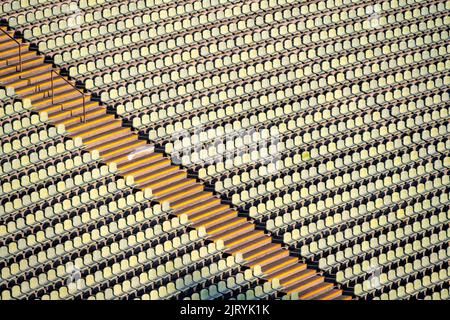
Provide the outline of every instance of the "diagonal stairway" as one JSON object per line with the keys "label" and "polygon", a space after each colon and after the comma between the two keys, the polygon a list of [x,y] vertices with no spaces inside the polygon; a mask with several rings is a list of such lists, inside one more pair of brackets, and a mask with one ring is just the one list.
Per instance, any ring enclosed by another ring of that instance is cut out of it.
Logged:
{"label": "diagonal stairway", "polygon": [[339,300],[350,300],[351,296],[344,296],[342,290],[336,288],[333,283],[327,282],[322,274],[302,263],[280,244],[274,242],[270,236],[255,228],[255,224],[244,217],[239,216],[237,211],[225,204],[211,192],[205,190],[204,186],[195,179],[188,177],[187,171],[173,164],[169,158],[158,152],[129,128],[124,126],[121,120],[106,112],[106,108],[92,98],[89,93],[85,93],[76,88],[74,82],[61,75],[59,70],[50,64],[44,62],[44,57],[31,50],[29,45],[14,37],[14,33],[1,26],[0,39],[0,85],[16,96],[38,113],[47,115],[49,121],[62,129],[73,139],[80,139],[88,150],[99,155],[105,163],[116,165],[120,173],[145,193],[146,198],[158,201],[168,213],[175,215],[216,243],[243,264],[252,268],[257,276],[272,282],[273,287],[293,298],[304,299]]}

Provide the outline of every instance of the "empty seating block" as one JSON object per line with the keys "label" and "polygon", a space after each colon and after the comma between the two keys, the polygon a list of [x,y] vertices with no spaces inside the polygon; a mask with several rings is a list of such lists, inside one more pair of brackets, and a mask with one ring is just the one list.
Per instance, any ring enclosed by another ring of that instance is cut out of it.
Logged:
{"label": "empty seating block", "polygon": [[0,5],[0,82],[0,239],[1,299],[176,299],[197,300],[220,299],[362,299],[448,299],[449,265],[449,79],[449,2],[441,0],[318,1],[272,0],[250,1],[222,0],[183,1],[161,0],[5,0]]}

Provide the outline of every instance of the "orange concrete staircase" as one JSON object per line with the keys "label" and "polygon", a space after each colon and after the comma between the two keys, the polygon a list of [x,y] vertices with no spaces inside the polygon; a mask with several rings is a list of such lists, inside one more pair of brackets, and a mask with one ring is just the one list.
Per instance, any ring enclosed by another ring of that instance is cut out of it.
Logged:
{"label": "orange concrete staircase", "polygon": [[122,120],[106,112],[106,108],[98,102],[91,99],[91,95],[75,87],[74,82],[61,75],[59,70],[48,63],[44,63],[44,57],[28,49],[29,45],[14,37],[12,32],[3,27],[0,33],[0,85],[6,88],[9,93],[15,95],[36,112],[47,114],[49,122],[64,129],[69,137],[81,140],[88,151],[98,153],[105,163],[116,165],[120,175],[125,177],[134,184],[136,188],[143,190],[146,198],[155,200],[161,203],[167,212],[176,216],[183,222],[197,229],[208,238],[215,242],[227,252],[235,256],[238,262],[252,268],[257,276],[272,282],[274,288],[289,295],[293,298],[303,299],[344,300],[351,299],[333,284],[325,281],[325,277],[315,270],[308,268],[306,264],[302,263],[280,244],[273,242],[271,237],[260,230],[255,230],[255,224],[244,217],[238,216],[238,212],[226,204],[222,204],[220,199],[211,192],[205,191],[201,182],[189,177],[186,171],[175,165],[161,153],[154,152],[154,148],[142,139],[128,127],[123,126]]}

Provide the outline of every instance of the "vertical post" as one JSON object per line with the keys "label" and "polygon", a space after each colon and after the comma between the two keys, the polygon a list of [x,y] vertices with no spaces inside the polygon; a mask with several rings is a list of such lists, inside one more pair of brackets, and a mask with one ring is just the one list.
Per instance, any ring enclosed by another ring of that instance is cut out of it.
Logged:
{"label": "vertical post", "polygon": [[87,122],[86,121],[85,110],[85,97],[84,93],[82,93],[83,101],[83,123]]}
{"label": "vertical post", "polygon": [[19,49],[19,69],[20,71],[18,72],[22,72],[22,58],[21,47],[20,43],[18,43]]}
{"label": "vertical post", "polygon": [[[3,30],[1,27],[0,30],[1,31],[8,37],[12,40],[18,45],[19,59],[19,72],[22,72],[22,54],[21,43],[13,37],[14,36],[9,35],[7,30]],[[22,75],[19,75],[19,79],[23,78],[22,77]],[[6,63],[8,66],[8,59],[6,59]],[[16,70],[17,72],[17,68],[16,66]]]}
{"label": "vertical post", "polygon": [[50,71],[51,77],[51,90],[52,106],[54,103],[54,91],[53,76],[53,70]]}

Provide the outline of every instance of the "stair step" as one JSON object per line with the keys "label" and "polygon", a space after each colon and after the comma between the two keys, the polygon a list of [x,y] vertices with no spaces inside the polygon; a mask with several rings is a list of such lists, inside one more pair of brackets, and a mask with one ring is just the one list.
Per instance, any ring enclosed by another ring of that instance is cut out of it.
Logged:
{"label": "stair step", "polygon": [[14,47],[18,47],[18,46],[17,42],[22,43],[22,39],[18,38],[15,38],[16,42],[12,39],[3,34],[3,31],[2,34],[3,35],[8,39],[1,38],[0,47],[0,51],[9,49]]}
{"label": "stair step", "polygon": [[208,208],[210,208],[216,206],[220,204],[220,199],[219,199],[215,197],[211,198],[208,198],[191,205],[187,207],[180,209],[174,211],[178,215],[185,214],[189,217],[191,215],[199,212]]}
{"label": "stair step", "polygon": [[119,126],[119,127],[111,129],[111,130],[104,131],[96,135],[83,139],[83,143],[91,147],[99,145],[107,142],[116,137],[120,137],[127,134],[132,132],[130,128]]}
{"label": "stair step", "polygon": [[217,234],[210,236],[211,239],[216,240],[223,240],[224,242],[228,239],[234,238],[235,237],[239,235],[251,231],[249,230],[254,230],[255,225],[247,221],[246,223],[237,226],[233,228],[229,229]]}
{"label": "stair step", "polygon": [[46,98],[50,98],[51,100],[52,95],[55,97],[60,93],[73,89],[74,83],[75,82],[68,83],[64,81],[59,81],[56,85],[54,81],[53,90],[50,84],[50,87],[45,89],[43,88],[39,88],[39,91],[35,91],[35,92],[20,96],[24,99],[29,99],[33,102],[38,100],[42,100]]}
{"label": "stair step", "polygon": [[150,173],[143,175],[138,178],[135,177],[135,182],[143,185],[152,182],[159,180],[170,173],[173,173],[179,170],[179,166],[168,166],[156,170]]}
{"label": "stair step", "polygon": [[68,85],[69,86],[65,86],[65,89],[58,92],[52,95],[51,93],[47,96],[39,99],[35,99],[32,103],[35,108],[39,110],[46,107],[53,106],[56,104],[63,103],[69,100],[69,101],[74,99],[81,98],[85,97],[85,102],[90,101],[90,95],[81,95],[77,90],[72,87]]}
{"label": "stair step", "polygon": [[160,159],[155,159],[155,161],[151,161],[151,160],[144,163],[140,166],[139,167],[124,171],[123,172],[124,175],[132,175],[136,178],[138,178],[145,174],[149,173],[157,169],[167,166],[171,164],[171,160],[167,158],[158,158]]}
{"label": "stair step", "polygon": [[90,151],[91,150],[95,150],[93,149],[100,151],[100,155],[101,153],[106,151],[117,147],[125,143],[127,143],[132,142],[137,140],[137,136],[130,131],[129,131],[124,134],[124,135],[112,138],[102,142],[101,144],[97,144],[94,146],[89,146]]}
{"label": "stair step", "polygon": [[[262,265],[261,269],[264,274],[266,274],[272,272],[278,271],[286,267],[296,264],[298,261],[298,259],[289,255],[278,260]],[[288,252],[287,250],[284,251]]]}
{"label": "stair step", "polygon": [[82,132],[90,128],[94,129],[102,124],[104,124],[110,122],[114,119],[114,115],[113,115],[104,114],[97,117],[90,119],[80,123],[72,124],[66,127],[66,131],[67,130],[74,133]]}
{"label": "stair step", "polygon": [[[7,49],[3,50],[0,51],[0,58],[8,58],[14,56],[19,56],[19,45],[15,44],[15,46]],[[28,51],[30,45],[27,43],[22,43],[20,46],[22,54]]]}
{"label": "stair step", "polygon": [[270,242],[271,243],[263,244],[262,246],[254,248],[251,250],[241,253],[243,254],[243,258],[247,261],[251,261],[273,252],[281,248],[281,246]]}
{"label": "stair step", "polygon": [[342,295],[343,291],[344,290],[337,289],[333,289],[318,295],[313,298],[315,300],[332,300]]}
{"label": "stair step", "polygon": [[106,113],[106,109],[98,104],[98,102],[91,101],[85,105],[85,115],[83,112],[83,106],[76,106],[73,108],[68,109],[51,113],[48,117],[56,125],[60,124],[64,124],[66,126],[83,122],[84,120],[88,121],[93,118],[100,116]]}
{"label": "stair step", "polygon": [[214,197],[214,198],[204,200],[194,204],[181,210],[177,210],[177,214],[185,214],[188,216],[206,209],[209,208],[213,207],[220,204],[220,199]]}
{"label": "stair step", "polygon": [[[155,161],[163,157],[163,153],[153,153],[152,149],[149,145],[149,148],[145,150],[139,151],[133,155],[130,156],[126,161],[122,162],[118,165],[118,169],[122,172],[125,172],[133,169],[140,166],[145,163]],[[147,154],[147,150],[149,150],[148,152]]]}
{"label": "stair step", "polygon": [[144,145],[147,143],[145,141],[136,139],[135,141],[128,142],[114,148],[110,149],[109,150],[100,152],[100,156],[105,159],[108,159],[115,156],[120,155],[124,155],[126,156],[131,152],[140,146]]}
{"label": "stair step", "polygon": [[42,112],[47,112],[47,113],[66,110],[70,110],[72,107],[81,105],[82,106],[84,101],[85,105],[90,101],[90,94],[81,95],[76,91],[78,94],[69,97],[64,100],[58,101],[54,98],[54,104],[51,103],[51,98],[48,102],[48,106],[39,107],[39,108],[36,107],[36,103],[33,103],[33,105],[37,111]]}
{"label": "stair step", "polygon": [[310,288],[318,284],[323,283],[325,279],[324,278],[323,276],[319,276],[315,275],[313,276],[305,279],[301,281],[295,283],[288,287],[284,289],[285,292],[289,294],[296,293],[298,293],[300,298],[300,294]]}
{"label": "stair step", "polygon": [[184,178],[186,179],[181,179],[173,182],[164,186],[162,186],[156,189],[153,189],[152,193],[157,197],[161,197],[171,193],[172,192],[176,190],[178,190],[187,186],[190,186],[196,183],[196,179]]}
{"label": "stair step", "polygon": [[0,69],[0,76],[4,76],[18,73],[20,70],[20,66],[22,66],[22,70],[35,66],[42,64],[44,61],[44,57],[38,56],[32,56],[32,57],[25,60],[24,59],[20,65],[18,61],[16,64],[10,64],[7,66],[2,67],[2,69]]}
{"label": "stair step", "polygon": [[191,196],[200,192],[204,189],[203,185],[198,183],[194,183],[193,185],[190,185],[182,187],[181,189],[175,190],[168,194],[159,198],[158,199],[159,202],[166,202],[170,203],[175,202],[178,200],[183,199],[189,196]]}
{"label": "stair step", "polygon": [[304,300],[309,299],[307,300],[313,299],[318,296],[329,291],[333,289],[333,284],[331,283],[323,282],[318,284],[317,284],[305,290],[300,294],[298,296],[299,299]]}
{"label": "stair step", "polygon": [[[20,80],[16,82],[8,84],[9,86],[13,86],[17,95],[22,96],[32,93],[39,92],[39,91],[51,88],[52,84],[52,77],[50,76],[50,72],[46,71],[38,75],[31,78]],[[53,86],[59,85],[63,83],[66,83],[66,79],[58,74],[55,70],[53,73]]]}
{"label": "stair step", "polygon": [[234,253],[239,252],[244,253],[248,252],[265,245],[269,243],[271,243],[272,238],[268,236],[263,233],[262,232],[259,236],[248,240],[238,246],[233,247],[232,249],[230,248],[229,252]]}
{"label": "stair step", "polygon": [[109,131],[113,129],[121,127],[121,120],[114,120],[108,119],[110,120],[106,122],[98,125],[94,125],[94,126],[83,131],[73,132],[69,131],[72,136],[80,137],[84,139],[90,137],[95,136],[106,131]]}
{"label": "stair step", "polygon": [[215,206],[207,208],[198,212],[193,213],[189,215],[188,216],[190,221],[194,222],[192,223],[197,223],[206,219],[209,219],[211,216],[222,213],[228,210],[231,210],[229,206],[225,204],[220,204]]}
{"label": "stair step", "polygon": [[183,208],[188,207],[192,204],[213,196],[211,192],[205,192],[203,191],[191,196],[175,201],[170,204],[170,207],[174,210]]}
{"label": "stair step", "polygon": [[134,155],[141,150],[149,148],[151,150],[153,150],[152,146],[143,141],[145,143],[141,143],[138,147],[137,145],[133,150],[128,150],[130,151],[126,152],[108,157],[103,160],[106,160],[108,164],[112,162],[117,163],[121,163],[133,159]]}
{"label": "stair step", "polygon": [[[16,33],[12,30],[8,31],[7,28],[3,27],[2,28],[3,32],[0,32],[0,41],[4,41],[11,40],[11,37],[14,37],[14,33]],[[7,33],[8,35],[4,34]]]}
{"label": "stair step", "polygon": [[210,228],[205,228],[207,229],[207,233],[211,235],[219,234],[223,232],[228,230],[233,229],[238,226],[245,224],[248,220],[244,217],[235,217],[231,219],[217,224]]}
{"label": "stair step", "polygon": [[254,230],[238,235],[236,237],[227,239],[224,243],[224,244],[229,250],[233,250],[237,247],[243,246],[244,245],[248,242],[254,239],[258,238],[262,236],[265,236],[264,232],[260,230]]}
{"label": "stair step", "polygon": [[271,280],[276,278],[280,279],[285,278],[296,273],[301,271],[306,270],[307,266],[306,264],[297,262],[295,265],[285,266],[283,269],[277,270],[274,272],[270,272],[266,275],[267,279]]}
{"label": "stair step", "polygon": [[[285,257],[289,256],[289,251],[281,248],[279,245],[278,249],[271,252],[262,256],[256,257],[255,259],[248,261],[249,262],[247,264],[251,267],[258,265],[259,265],[263,266],[272,262],[275,261],[279,260]],[[273,244],[277,245],[277,242]]]}
{"label": "stair step", "polygon": [[171,172],[163,177],[160,176],[155,179],[151,179],[145,182],[140,184],[140,188],[153,190],[155,189],[171,183],[178,180],[183,179],[187,177],[187,172],[184,170],[172,170]]}
{"label": "stair step", "polygon": [[230,209],[222,213],[218,214],[212,216],[207,219],[204,219],[199,222],[194,223],[193,226],[196,228],[201,227],[205,227],[207,232],[210,228],[214,227],[219,224],[229,220],[233,218],[237,217],[237,212],[233,210]]}
{"label": "stair step", "polygon": [[[20,63],[20,59],[18,54],[17,56],[14,56],[6,58],[1,58],[0,61],[0,67],[6,67],[14,65],[18,65]],[[22,62],[24,62],[34,58],[37,56],[35,51],[28,51],[24,53],[22,53]]]}
{"label": "stair step", "polygon": [[316,271],[312,269],[305,269],[292,274],[291,274],[287,276],[280,279],[280,284],[285,287],[286,287],[313,276],[316,274]]}
{"label": "stair step", "polygon": [[347,296],[341,295],[337,297],[332,299],[333,300],[352,300],[352,297],[351,296]]}
{"label": "stair step", "polygon": [[39,75],[45,72],[51,71],[52,67],[50,64],[41,64],[39,65],[35,65],[25,68],[20,72],[14,72],[11,74],[0,76],[0,83],[4,84],[5,85],[10,85],[10,84],[15,82],[16,81],[27,79],[30,77]]}

